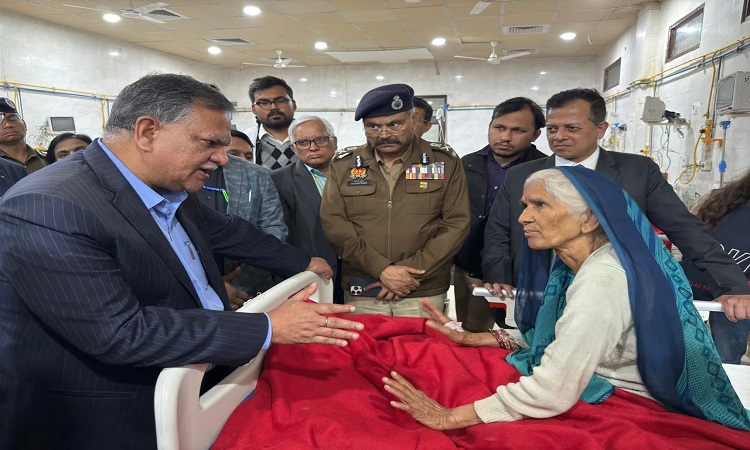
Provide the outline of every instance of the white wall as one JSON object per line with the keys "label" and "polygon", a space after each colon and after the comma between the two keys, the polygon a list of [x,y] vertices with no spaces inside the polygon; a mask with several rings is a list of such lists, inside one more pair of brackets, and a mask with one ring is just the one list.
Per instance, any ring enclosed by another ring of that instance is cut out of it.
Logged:
{"label": "white wall", "polygon": [[[336,126],[340,147],[362,144],[364,140],[361,124],[353,121],[353,111],[364,93],[381,84],[401,82],[411,84],[420,95],[447,95],[450,107],[471,107],[447,112],[448,141],[461,155],[486,146],[486,133],[493,105],[513,96],[528,96],[543,105],[547,97],[558,90],[579,86],[596,86],[597,58],[533,59],[517,59],[496,65],[479,62],[449,62],[436,65],[428,63],[401,65],[366,65],[277,69],[222,69],[31,18],[3,11],[0,17],[0,80],[115,96],[122,87],[152,71],[184,73],[218,85],[231,100],[239,103],[240,111],[232,119],[242,131],[254,125],[247,89],[253,78],[269,74],[285,78],[293,88],[301,115],[318,114],[328,119]],[[40,143],[38,127],[51,115],[75,116],[78,132],[99,136],[102,129],[102,104],[98,100],[74,98],[23,91],[21,95],[24,116],[29,128],[28,142],[33,145],[49,142],[49,136]],[[545,140],[541,137],[536,143],[543,151],[549,151]],[[0,90],[0,94],[13,98],[13,92]],[[108,52],[117,49],[121,56],[111,57]],[[376,75],[386,76],[383,81],[376,81]],[[305,83],[298,80],[302,77],[309,78]],[[547,71],[548,75],[539,75],[539,71]]]}
{"label": "white wall", "polygon": [[[226,75],[224,70],[100,36],[45,22],[25,16],[3,11],[0,15],[0,80],[114,96],[125,86],[150,72],[158,71],[188,74],[208,82],[222,84]],[[94,137],[100,136],[102,129],[102,101],[23,91],[20,94],[24,118],[28,125],[27,143],[35,146],[40,143],[38,127],[46,122],[47,116],[75,116],[77,131]],[[14,99],[13,91],[0,89],[0,95]],[[121,56],[114,57],[108,53],[117,49]],[[48,143],[49,136],[42,143]]]}
{"label": "white wall", "polygon": [[[603,75],[604,69],[618,58],[622,58],[621,84],[603,93],[607,96],[623,90],[634,80],[652,76],[696,57],[711,53],[750,35],[750,21],[740,24],[742,0],[665,0],[659,4],[653,3],[641,9],[639,21],[602,54],[598,62],[598,72]],[[627,122],[628,128],[622,147],[627,152],[639,152],[649,141],[649,127],[640,120],[645,96],[655,94],[666,103],[666,109],[679,113],[690,122],[683,130],[684,139],[671,127],[668,147],[661,144],[666,142],[667,126],[652,126],[653,155],[685,201],[690,202],[719,184],[718,162],[721,155],[714,151],[712,171],[699,171],[688,185],[675,181],[685,165],[691,164],[693,151],[700,129],[704,124],[713,71],[710,64],[697,70],[665,80],[657,85],[656,90],[651,87],[636,88],[608,103],[610,122]],[[669,62],[665,62],[669,27],[699,6],[705,3],[703,29],[699,48]],[[717,116],[716,122],[731,119],[731,125],[727,133],[725,156],[727,167],[726,180],[742,173],[750,167],[750,116],[727,117]],[[723,75],[739,70],[750,70],[750,53],[746,51],[726,57],[716,68]],[[693,114],[693,104],[700,105],[697,114]],[[671,157],[671,166],[667,157]]]}
{"label": "white wall", "polygon": [[[353,120],[353,111],[362,95],[374,87],[390,83],[406,83],[413,87],[418,95],[447,95],[450,107],[475,107],[471,109],[450,110],[447,114],[447,141],[458,153],[463,154],[478,150],[487,144],[487,131],[493,107],[504,100],[516,96],[525,96],[533,99],[542,105],[550,95],[560,90],[580,86],[595,87],[596,60],[592,58],[528,59],[520,58],[493,66],[484,62],[458,62],[438,63],[439,75],[433,64],[425,63],[402,65],[366,65],[327,67],[313,67],[301,69],[257,69],[228,72],[225,92],[242,107],[251,107],[247,89],[253,78],[270,74],[284,78],[293,88],[298,107],[301,111],[297,115],[317,114],[325,117],[336,127],[340,147],[361,144],[365,141],[361,123]],[[251,112],[238,114],[235,121],[241,130],[253,126],[254,118]],[[546,140],[541,137],[536,144],[543,150],[549,152]],[[377,75],[385,76],[384,81],[375,80]],[[547,71],[547,75],[539,75],[540,71]],[[306,82],[299,81],[301,77],[308,78]],[[540,89],[532,91],[532,85]],[[456,75],[463,76],[458,81]]]}
{"label": "white wall", "polygon": [[[154,71],[185,73],[219,85],[224,93],[241,107],[233,120],[242,131],[255,123],[246,89],[254,77],[272,74],[285,78],[294,88],[300,115],[313,113],[328,118],[336,127],[341,147],[364,143],[361,124],[353,121],[353,109],[366,91],[380,84],[401,82],[410,83],[420,95],[447,95],[450,107],[460,109],[448,111],[448,141],[461,155],[476,150],[486,145],[486,133],[492,107],[503,100],[518,95],[527,96],[543,104],[550,95],[560,90],[578,86],[602,88],[603,68],[622,57],[621,84],[603,94],[608,96],[627,87],[631,81],[649,76],[694,57],[712,52],[750,34],[750,23],[739,24],[742,0],[706,0],[704,30],[700,48],[669,63],[664,62],[669,26],[699,5],[703,0],[665,0],[642,7],[638,22],[597,58],[517,59],[495,66],[482,62],[449,62],[436,65],[428,63],[396,65],[365,65],[277,69],[222,69],[4,11],[0,18],[0,80],[112,95],[142,75]],[[687,76],[674,78],[659,84],[656,92],[667,104],[667,109],[679,112],[691,121],[682,138],[672,130],[669,143],[670,153],[657,151],[655,156],[673,181],[688,161],[703,118],[691,115],[693,103],[702,103],[701,114],[705,111],[711,79],[711,70],[710,66]],[[37,144],[37,128],[50,115],[74,115],[79,131],[98,137],[102,126],[101,102],[88,99],[67,98],[56,95],[22,92],[23,112],[29,126],[29,143]],[[648,127],[639,120],[645,96],[654,94],[652,89],[638,88],[609,102],[610,122],[625,122],[629,128],[618,148],[628,152],[638,152],[648,141]],[[729,178],[750,166],[750,117],[735,117],[728,133],[726,156]],[[678,183],[680,192],[687,200],[705,192],[718,181],[718,170],[700,172],[686,189]],[[749,52],[725,58],[719,69],[724,73],[750,69]],[[653,127],[654,150],[659,150],[667,127]],[[543,135],[536,143],[542,150],[549,151]],[[114,48],[122,54],[116,58],[108,54]],[[0,95],[14,96],[12,92],[0,90]],[[385,79],[377,82],[375,75],[383,75]],[[665,155],[672,157],[670,166]]]}

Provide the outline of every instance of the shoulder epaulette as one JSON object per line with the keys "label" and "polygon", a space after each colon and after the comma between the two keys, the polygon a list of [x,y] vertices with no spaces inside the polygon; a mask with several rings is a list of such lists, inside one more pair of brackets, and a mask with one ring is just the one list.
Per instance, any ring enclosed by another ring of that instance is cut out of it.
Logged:
{"label": "shoulder epaulette", "polygon": [[451,146],[445,143],[431,142],[430,141],[430,145],[433,150],[436,150],[447,154],[456,160],[458,158],[458,154],[453,150]]}
{"label": "shoulder epaulette", "polygon": [[335,154],[334,156],[334,160],[339,160],[351,155],[358,146],[352,146],[342,149],[338,150]]}

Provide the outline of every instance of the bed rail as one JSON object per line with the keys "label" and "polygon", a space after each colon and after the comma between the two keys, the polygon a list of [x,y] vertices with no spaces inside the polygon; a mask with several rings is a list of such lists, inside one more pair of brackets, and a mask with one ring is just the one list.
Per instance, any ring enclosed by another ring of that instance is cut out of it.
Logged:
{"label": "bed rail", "polygon": [[[209,364],[197,364],[181,367],[163,369],[157,381],[155,393],[155,416],[158,448],[162,450],[205,450],[209,449],[234,409],[238,405],[254,391],[262,367],[265,351],[261,351],[255,358],[245,365],[233,371],[230,375],[200,397],[200,386]],[[266,312],[275,308],[285,301],[288,297],[314,282],[318,284],[318,289],[312,299],[320,303],[331,303],[333,296],[333,282],[324,280],[312,272],[302,272],[282,282],[243,305],[237,312],[242,313]]]}

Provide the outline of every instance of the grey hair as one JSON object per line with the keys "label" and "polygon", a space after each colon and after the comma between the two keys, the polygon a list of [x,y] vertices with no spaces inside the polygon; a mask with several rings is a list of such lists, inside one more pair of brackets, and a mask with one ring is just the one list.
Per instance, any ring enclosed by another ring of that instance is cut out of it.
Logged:
{"label": "grey hair", "polygon": [[[556,168],[550,168],[533,173],[527,178],[524,184],[524,188],[533,183],[542,183],[542,184],[551,197],[565,205],[568,209],[572,217],[579,217],[591,209],[580,193],[575,187],[568,177],[560,170]],[[597,248],[610,240],[600,223],[596,230],[592,233],[594,247]]]}
{"label": "grey hair", "polygon": [[565,205],[573,216],[579,216],[584,213],[589,209],[588,205],[581,195],[568,178],[558,168],[551,168],[538,171],[530,175],[526,180],[524,184],[524,188],[533,183],[540,182],[551,196],[556,200]]}
{"label": "grey hair", "polygon": [[314,121],[321,123],[324,127],[327,135],[331,137],[336,137],[334,129],[330,122],[323,118],[318,116],[304,116],[293,121],[288,130],[288,135],[293,143],[295,139],[294,136],[294,132],[298,126],[304,123]]}
{"label": "grey hair", "polygon": [[108,119],[104,129],[105,136],[117,133],[122,130],[134,131],[137,118],[149,115],[164,125],[183,121],[195,105],[225,113],[233,113],[235,109],[231,102],[214,87],[206,83],[201,82],[189,76],[174,74],[149,74],[124,88],[115,99]]}

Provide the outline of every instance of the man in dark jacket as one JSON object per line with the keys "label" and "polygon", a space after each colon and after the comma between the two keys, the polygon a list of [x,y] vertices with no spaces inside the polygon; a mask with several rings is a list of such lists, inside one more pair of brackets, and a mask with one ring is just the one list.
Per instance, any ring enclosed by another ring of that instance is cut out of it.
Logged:
{"label": "man in dark jacket", "polygon": [[[532,144],[538,138],[545,123],[544,115],[540,107],[529,98],[517,97],[504,101],[495,107],[489,127],[488,136],[488,145],[476,152],[466,155],[462,159],[467,179],[471,210],[471,224],[470,233],[454,260],[454,283],[457,319],[462,322],[465,329],[476,332],[486,331],[491,324],[489,304],[484,298],[471,295],[472,284],[483,285],[480,253],[484,245],[484,230],[486,218],[507,171],[513,166],[529,161],[547,157]],[[501,312],[497,320],[501,323],[505,318]]]}

